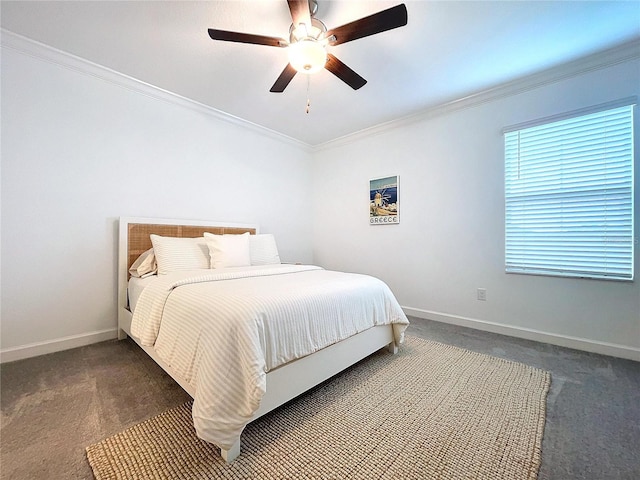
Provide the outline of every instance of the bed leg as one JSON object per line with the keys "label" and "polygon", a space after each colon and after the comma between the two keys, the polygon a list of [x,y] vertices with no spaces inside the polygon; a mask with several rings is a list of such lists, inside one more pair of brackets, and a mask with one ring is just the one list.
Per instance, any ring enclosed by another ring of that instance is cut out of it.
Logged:
{"label": "bed leg", "polygon": [[118,329],[118,331],[117,336],[118,340],[123,340],[127,338],[127,334],[125,330],[121,329]]}
{"label": "bed leg", "polygon": [[221,449],[221,455],[226,463],[230,463],[234,461],[238,457],[240,453],[240,439],[238,439],[229,450]]}
{"label": "bed leg", "polygon": [[394,355],[398,353],[398,348],[395,343],[396,342],[390,342],[386,347],[389,353],[394,354]]}

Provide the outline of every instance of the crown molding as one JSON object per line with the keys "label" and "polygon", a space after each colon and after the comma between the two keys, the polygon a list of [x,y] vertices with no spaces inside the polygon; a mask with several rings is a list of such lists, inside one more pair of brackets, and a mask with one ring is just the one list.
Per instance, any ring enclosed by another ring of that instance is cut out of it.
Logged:
{"label": "crown molding", "polygon": [[198,102],[157,87],[85,59],[57,49],[2,28],[0,28],[1,37],[0,48],[9,48],[26,55],[96,78],[154,99],[178,105],[205,114],[222,121],[245,128],[278,141],[294,146],[310,153],[338,147],[438,116],[490,102],[532,90],[593,71],[609,67],[640,58],[640,39],[635,39],[612,48],[487,89],[444,103],[427,108],[415,113],[361,130],[320,144],[312,145]]}
{"label": "crown molding", "polygon": [[410,125],[424,120],[456,111],[473,107],[497,100],[526,92],[593,71],[603,69],[640,58],[640,39],[635,39],[612,48],[595,53],[500,85],[448,102],[424,109],[416,113],[355,132],[314,146],[314,152],[339,147],[369,137],[382,134],[392,130]]}
{"label": "crown molding", "polygon": [[181,106],[197,112],[206,114],[218,120],[248,129],[254,132],[312,153],[313,146],[255,123],[243,119],[206,105],[155,86],[106,67],[15,33],[0,27],[0,49],[8,48],[23,54],[109,83],[141,94],[153,99]]}

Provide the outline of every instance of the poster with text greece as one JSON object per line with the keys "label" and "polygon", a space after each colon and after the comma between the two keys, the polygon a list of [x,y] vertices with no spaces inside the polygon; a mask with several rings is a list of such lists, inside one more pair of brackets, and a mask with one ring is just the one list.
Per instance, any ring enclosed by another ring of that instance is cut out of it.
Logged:
{"label": "poster with text greece", "polygon": [[391,176],[389,177],[379,178],[370,180],[370,186],[369,191],[370,199],[370,225],[386,225],[399,223],[399,176]]}

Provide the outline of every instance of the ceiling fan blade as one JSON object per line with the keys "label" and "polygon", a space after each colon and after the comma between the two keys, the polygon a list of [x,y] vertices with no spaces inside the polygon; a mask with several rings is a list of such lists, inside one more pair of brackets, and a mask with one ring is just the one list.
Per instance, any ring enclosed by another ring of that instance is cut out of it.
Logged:
{"label": "ceiling fan blade", "polygon": [[243,43],[281,47],[287,46],[287,42],[283,39],[274,37],[259,35],[242,33],[213,29],[208,29],[209,36],[214,40],[218,40]]}
{"label": "ceiling fan blade", "polygon": [[270,92],[278,93],[282,93],[291,81],[297,72],[289,63],[287,65],[271,88]]}
{"label": "ceiling fan blade", "polygon": [[299,24],[304,23],[309,29],[311,25],[311,20],[309,4],[309,0],[287,0],[294,26]]}
{"label": "ceiling fan blade", "polygon": [[329,43],[336,45],[379,33],[392,29],[406,25],[408,20],[407,11],[405,4],[401,4],[371,15],[330,30],[326,34],[326,39],[334,35],[336,40]]}
{"label": "ceiling fan blade", "polygon": [[327,62],[324,67],[355,90],[359,89],[367,83],[365,79],[359,75],[345,64],[331,54],[327,54]]}

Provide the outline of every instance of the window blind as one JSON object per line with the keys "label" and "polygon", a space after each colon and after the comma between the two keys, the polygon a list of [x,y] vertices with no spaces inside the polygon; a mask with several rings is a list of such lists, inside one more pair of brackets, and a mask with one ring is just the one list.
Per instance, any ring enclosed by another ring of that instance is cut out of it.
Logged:
{"label": "window blind", "polygon": [[511,131],[505,132],[505,247],[507,272],[627,280],[633,279],[634,222],[633,201],[633,104],[620,107]]}

